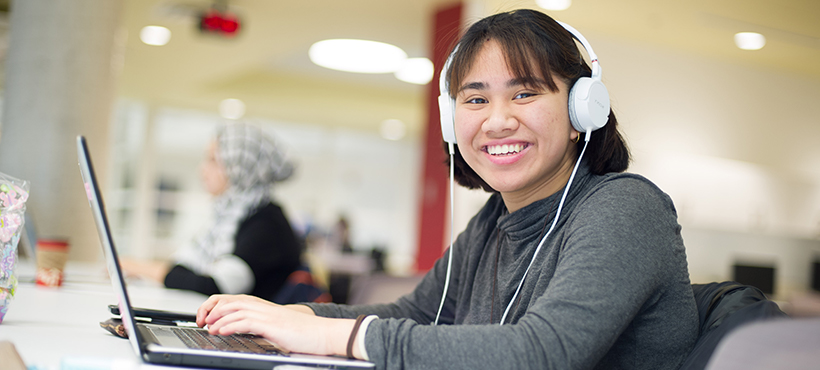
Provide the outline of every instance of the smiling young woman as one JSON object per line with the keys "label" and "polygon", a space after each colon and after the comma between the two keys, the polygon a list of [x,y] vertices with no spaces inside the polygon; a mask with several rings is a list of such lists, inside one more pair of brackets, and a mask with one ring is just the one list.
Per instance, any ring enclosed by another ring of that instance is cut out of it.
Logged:
{"label": "smiling young woman", "polygon": [[445,75],[447,90],[440,101],[453,100],[454,120],[455,141],[446,133],[448,147],[455,143],[452,164],[458,184],[494,193],[446,253],[411,293],[390,304],[355,306],[324,304],[278,306],[253,298],[237,296],[213,296],[199,309],[197,323],[214,333],[257,332],[293,351],[351,356],[371,360],[378,369],[609,369],[678,369],[692,349],[698,334],[698,315],[689,278],[684,245],[672,200],[647,178],[625,172],[630,157],[606,99],[604,121],[594,129],[575,128],[574,88],[593,74],[575,43],[572,31],[543,13],[531,10],[519,10],[489,16],[470,27],[455,48]]}

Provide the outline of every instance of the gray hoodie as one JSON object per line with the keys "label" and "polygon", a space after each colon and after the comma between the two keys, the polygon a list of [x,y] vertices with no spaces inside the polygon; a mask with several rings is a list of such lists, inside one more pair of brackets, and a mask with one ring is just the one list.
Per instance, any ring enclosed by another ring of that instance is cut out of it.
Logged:
{"label": "gray hoodie", "polygon": [[674,205],[669,197],[644,177],[632,174],[591,175],[585,166],[580,167],[558,221],[540,251],[503,326],[498,324],[542,237],[553,221],[563,190],[509,214],[499,194],[493,195],[455,241],[452,277],[439,326],[430,325],[435,318],[444,284],[448,255],[444,255],[411,293],[390,304],[355,306],[327,304],[309,304],[320,316],[353,318],[360,314],[375,314],[382,318],[371,323],[366,333],[365,346],[370,359],[381,369],[677,369],[690,352],[698,335],[698,314],[689,280],[686,256]]}

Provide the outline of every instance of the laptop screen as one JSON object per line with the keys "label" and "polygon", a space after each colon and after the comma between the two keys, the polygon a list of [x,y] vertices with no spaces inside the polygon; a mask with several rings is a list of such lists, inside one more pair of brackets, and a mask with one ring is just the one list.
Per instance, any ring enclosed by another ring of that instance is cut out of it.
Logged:
{"label": "laptop screen", "polygon": [[136,327],[131,304],[125,286],[125,282],[110,230],[101,194],[95,174],[85,138],[81,136],[77,136],[77,146],[80,169],[88,201],[92,211],[95,223],[103,249],[113,288],[117,297],[122,321],[126,328],[129,340],[135,352],[143,359],[143,352],[139,343],[142,343],[139,332]]}

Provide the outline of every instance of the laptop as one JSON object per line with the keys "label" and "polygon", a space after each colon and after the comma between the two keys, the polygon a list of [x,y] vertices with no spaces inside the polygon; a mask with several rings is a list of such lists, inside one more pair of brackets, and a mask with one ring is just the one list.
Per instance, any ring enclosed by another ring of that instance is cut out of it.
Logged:
{"label": "laptop", "polygon": [[322,356],[288,353],[278,350],[277,346],[261,337],[248,334],[237,334],[230,336],[221,336],[209,335],[205,329],[170,325],[160,325],[136,321],[125,283],[108,222],[101,194],[84,137],[77,136],[77,146],[80,169],[86,193],[104,252],[112,284],[119,301],[119,312],[133,350],[142,361],[153,364],[227,368],[232,369],[270,369],[282,365],[332,368],[337,369],[355,369],[374,368],[374,363],[335,356]]}

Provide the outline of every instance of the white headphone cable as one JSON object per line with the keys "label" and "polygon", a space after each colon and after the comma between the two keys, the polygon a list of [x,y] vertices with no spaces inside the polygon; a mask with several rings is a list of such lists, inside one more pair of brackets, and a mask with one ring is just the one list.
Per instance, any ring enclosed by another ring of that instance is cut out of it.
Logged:
{"label": "white headphone cable", "polygon": [[453,226],[454,218],[454,143],[448,142],[450,161],[449,171],[450,181],[449,186],[450,208],[450,246],[448,254],[448,263],[446,272],[445,283],[440,304],[433,325],[437,325],[442,311],[449,285],[452,266],[454,242],[454,224]]}
{"label": "white headphone cable", "polygon": [[499,325],[503,325],[510,310],[518,295],[527,275],[537,256],[542,246],[547,238],[551,233],[556,225],[562,210],[565,200],[578,168],[589,142],[591,135],[591,130],[588,130],[585,135],[585,143],[568,181],[556,212],[556,214],[550,228],[539,243],[529,264],[517,288],[500,321]]}

